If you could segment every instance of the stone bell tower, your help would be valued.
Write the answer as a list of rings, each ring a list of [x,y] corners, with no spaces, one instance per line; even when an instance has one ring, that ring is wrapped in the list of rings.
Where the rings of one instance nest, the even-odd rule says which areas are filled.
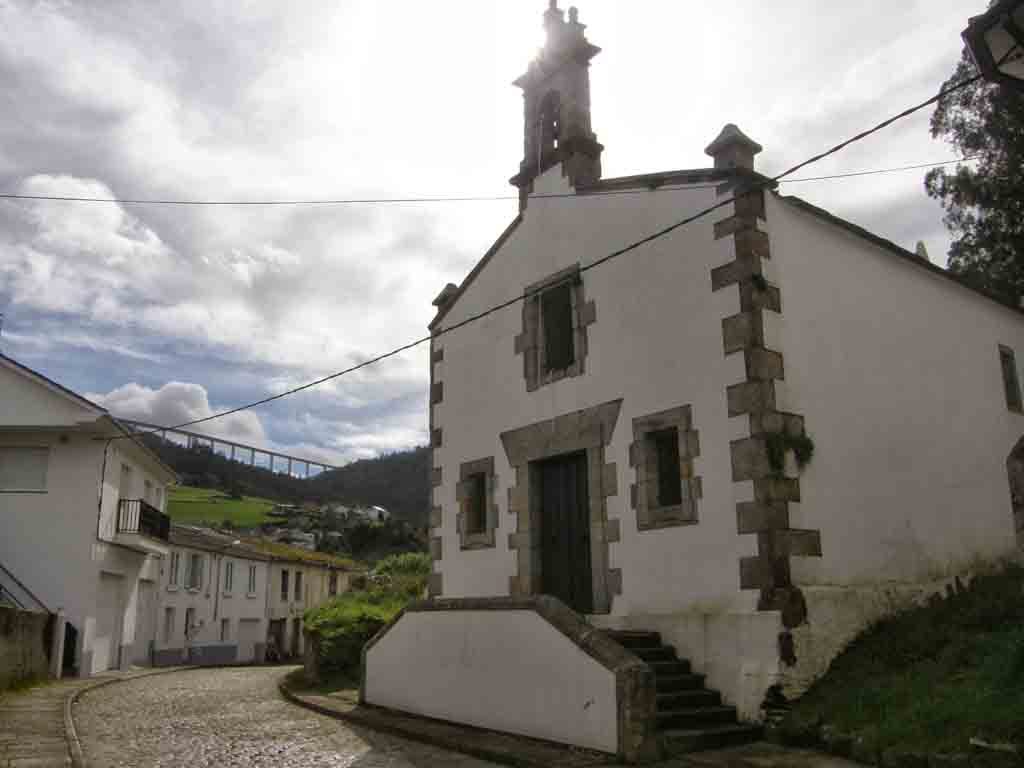
[[[601,178],[600,156],[603,148],[591,129],[589,62],[601,50],[587,41],[575,7],[570,8],[568,22],[555,0],[550,0],[549,8],[544,15],[546,42],[538,56],[529,66],[528,71],[513,83],[524,91],[524,154],[519,173],[510,180],[520,191],[521,208],[525,208],[527,198],[536,177],[558,164],[562,165],[562,172],[574,188],[594,183]]]

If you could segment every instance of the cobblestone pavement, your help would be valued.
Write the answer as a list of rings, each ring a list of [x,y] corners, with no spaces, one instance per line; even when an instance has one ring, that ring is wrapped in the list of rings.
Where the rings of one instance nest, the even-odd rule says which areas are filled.
[[[74,719],[89,768],[177,766],[186,765],[192,768],[250,766],[319,768],[323,767],[394,768],[437,766],[441,768],[473,768],[494,765],[474,758],[352,726],[296,706],[281,699],[276,685],[286,669],[253,667],[247,668],[194,670],[120,683],[86,693],[74,707]]]

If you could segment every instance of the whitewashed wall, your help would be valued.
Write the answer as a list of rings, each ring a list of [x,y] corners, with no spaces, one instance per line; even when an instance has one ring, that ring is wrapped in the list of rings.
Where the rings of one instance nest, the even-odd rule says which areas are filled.
[[[526,392],[522,356],[514,354],[514,337],[523,330],[519,304],[436,341],[445,358],[434,368],[435,380],[443,382],[444,400],[435,406],[435,426],[443,429],[443,445],[434,451],[434,465],[443,467],[443,484],[434,490],[433,503],[442,507],[443,595],[449,597],[506,595],[514,568],[514,553],[508,549],[508,534],[515,530],[515,518],[507,513],[507,488],[514,480],[498,435],[503,431],[622,397],[626,398],[605,461],[618,464],[618,495],[608,499],[608,517],[621,519],[621,541],[610,545],[610,568],[623,568],[623,594],[614,598],[613,613],[669,612],[700,605],[718,610],[747,606],[749,600],[739,593],[739,558],[754,553],[755,543],[737,536],[729,448],[733,426],[727,417],[725,387],[743,379],[742,357],[724,358],[720,318],[738,311],[738,299],[727,291],[711,293],[710,270],[732,259],[732,240],[714,241],[710,224],[687,227],[582,276],[586,299],[595,301],[597,322],[589,327],[585,374]],[[713,203],[713,188],[659,192],[530,201],[522,223],[443,320],[443,327],[521,293],[525,286],[576,263],[583,265]],[[700,455],[693,464],[704,485],[698,525],[639,532],[629,501],[629,485],[635,480],[627,458],[633,418],[684,404],[692,404],[694,428],[700,432]],[[455,487],[461,462],[494,455],[498,512],[497,548],[461,552],[455,526]],[[537,194],[568,191],[556,167],[537,182]]]
[[[615,676],[533,611],[447,611],[408,612],[367,652],[365,698],[368,703],[446,720],[614,753],[618,750]],[[415,670],[415,685],[410,684],[410,670]]]

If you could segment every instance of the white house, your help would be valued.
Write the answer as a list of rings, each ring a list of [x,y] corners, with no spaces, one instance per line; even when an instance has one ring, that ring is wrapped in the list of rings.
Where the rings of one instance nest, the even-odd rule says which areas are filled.
[[[161,564],[159,605],[156,609],[158,624],[153,661],[154,665],[257,663],[263,662],[268,626],[270,557],[244,544],[233,536],[191,526],[171,525],[170,552]]]
[[[63,609],[67,622],[65,649],[66,666],[84,676],[135,663],[147,663],[155,635],[154,613],[157,595],[158,558],[168,553],[169,518],[164,514],[167,485],[177,482],[175,474],[101,407],[10,358],[0,354],[0,564],[51,610]]]
[[[430,416],[433,452],[433,602],[413,607],[368,647],[364,697],[369,703],[609,751],[637,760],[670,751],[753,737],[737,720],[757,720],[766,688],[777,684],[789,695],[798,694],[865,624],[977,563],[1015,555],[1024,540],[1024,481],[1012,499],[1008,466],[1024,466],[1024,432],[1017,353],[1024,355],[1024,313],[966,285],[914,253],[775,188],[754,167],[762,148],[731,124],[706,148],[714,166],[605,180],[590,119],[589,62],[597,54],[573,8],[567,21],[553,0],[545,16],[548,43],[517,83],[524,93],[525,156],[512,183],[520,189],[521,212],[458,287],[449,284],[437,299],[432,331]],[[603,257],[736,194],[723,208],[610,261]],[[519,303],[470,322],[473,317],[518,296]]]
[[[350,573],[331,563],[329,557],[325,556],[321,561],[295,558],[275,558],[271,565],[267,615],[269,620],[268,645],[272,645],[282,657],[299,657],[305,652],[305,640],[302,629],[302,620],[305,612],[348,590]]]

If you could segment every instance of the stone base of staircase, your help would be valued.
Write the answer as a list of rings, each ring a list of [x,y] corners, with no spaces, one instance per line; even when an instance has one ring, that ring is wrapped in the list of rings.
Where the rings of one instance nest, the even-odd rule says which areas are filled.
[[[720,692],[706,688],[704,675],[693,673],[689,660],[679,659],[672,647],[663,644],[659,633],[646,631],[604,630],[607,636],[627,649],[646,663],[654,673],[656,684],[656,725],[663,754],[668,757],[693,752],[746,744],[759,740],[762,736],[762,728],[757,725],[745,724],[738,721],[736,708],[722,703]]]

